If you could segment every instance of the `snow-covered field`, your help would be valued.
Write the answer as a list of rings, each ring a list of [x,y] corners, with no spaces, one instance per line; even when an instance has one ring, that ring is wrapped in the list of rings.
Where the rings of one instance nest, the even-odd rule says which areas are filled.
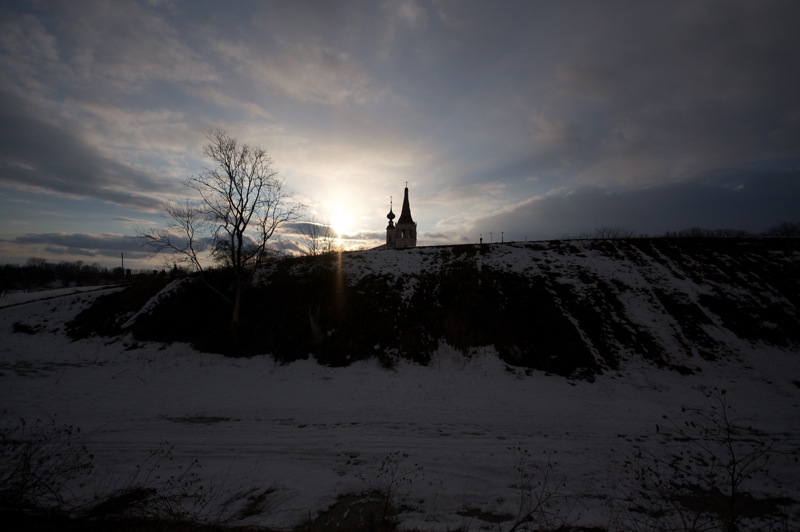
[[[369,362],[332,370],[308,360],[280,367],[268,357],[237,359],[200,353],[185,345],[141,344],[129,339],[93,338],[72,343],[64,334],[64,324],[103,291],[67,295],[0,308],[0,398],[5,420],[44,417],[80,427],[94,456],[95,472],[84,492],[100,491],[126,484],[139,464],[167,441],[174,446],[172,468],[199,460],[202,483],[214,489],[216,505],[242,490],[271,488],[261,512],[240,522],[287,529],[317,515],[345,494],[361,492],[384,481],[378,469],[387,457],[396,464],[402,481],[395,501],[402,527],[432,530],[509,528],[477,518],[477,512],[517,516],[519,508],[518,466],[523,464],[532,471],[550,461],[554,473],[565,482],[558,492],[571,496],[571,520],[586,526],[610,527],[631,491],[632,472],[623,466],[636,444],[658,448],[656,426],[665,414],[679,419],[681,406],[708,407],[704,390],[725,389],[737,412],[761,429],[796,444],[800,439],[800,354],[742,344],[740,361],[711,362],[698,358],[692,363],[703,371],[689,377],[630,360],[619,372],[603,374],[591,383],[508,368],[488,350],[467,358],[443,347],[428,368],[402,363],[393,371]],[[782,495],[800,499],[800,478],[796,465],[780,463],[763,482],[781,487]],[[12,331],[15,321],[39,330],[35,335]],[[789,529],[800,529],[797,514]]]
[[[0,298],[0,308],[4,308],[36,301],[49,300],[55,298],[86,292],[92,292],[100,290],[104,290],[104,287],[67,287],[55,289],[39,291],[14,291],[3,294]]]

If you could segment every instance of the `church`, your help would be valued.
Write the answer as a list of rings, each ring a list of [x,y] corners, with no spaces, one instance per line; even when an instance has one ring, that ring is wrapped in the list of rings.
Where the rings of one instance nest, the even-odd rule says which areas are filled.
[[[392,209],[392,202],[390,198],[390,210],[387,216],[389,222],[386,231],[386,244],[380,247],[380,249],[406,249],[416,247],[417,233],[417,225],[412,219],[409,200],[408,188],[406,183],[403,203],[400,216],[395,225],[394,221],[395,215]]]

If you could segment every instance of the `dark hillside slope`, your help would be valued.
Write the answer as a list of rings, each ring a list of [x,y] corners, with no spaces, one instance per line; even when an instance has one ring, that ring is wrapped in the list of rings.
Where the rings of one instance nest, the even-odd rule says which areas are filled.
[[[800,351],[800,239],[631,239],[627,240],[583,240],[417,248],[404,251],[367,251],[281,261],[258,273],[246,297],[239,354],[271,354],[283,362],[312,355],[325,364],[340,365],[375,356],[388,365],[403,357],[425,364],[443,342],[467,353],[491,345],[507,363],[569,376],[589,377],[603,370],[617,368],[622,360],[636,358],[684,372],[694,371],[694,361],[735,357],[745,350],[774,349]],[[201,283],[185,282],[162,297],[128,325],[137,340],[189,341],[202,350],[230,353],[225,310]]]

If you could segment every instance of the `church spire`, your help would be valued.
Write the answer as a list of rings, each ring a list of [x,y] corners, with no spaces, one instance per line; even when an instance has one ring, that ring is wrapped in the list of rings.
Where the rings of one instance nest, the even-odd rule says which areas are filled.
[[[405,223],[410,224],[414,224],[413,220],[411,216],[409,200],[408,196],[408,192],[407,181],[406,186],[404,192],[404,198],[400,217],[397,224],[403,224]]]

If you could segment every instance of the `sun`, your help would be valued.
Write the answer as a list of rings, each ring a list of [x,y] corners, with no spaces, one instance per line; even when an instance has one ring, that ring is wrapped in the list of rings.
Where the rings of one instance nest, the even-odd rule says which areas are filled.
[[[330,227],[336,232],[338,240],[340,240],[351,232],[353,225],[353,215],[347,211],[344,207],[340,205],[332,212],[330,220]]]

